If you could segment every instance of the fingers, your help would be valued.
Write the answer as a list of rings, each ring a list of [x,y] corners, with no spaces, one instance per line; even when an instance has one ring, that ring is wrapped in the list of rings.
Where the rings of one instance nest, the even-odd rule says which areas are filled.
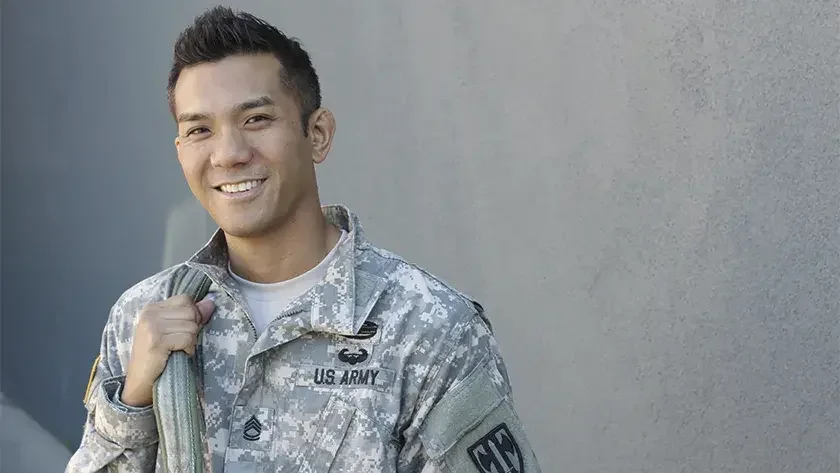
[[[147,405],[151,403],[153,382],[163,371],[171,352],[182,351],[193,357],[195,353],[195,347],[201,327],[208,321],[215,309],[215,304],[212,296],[195,304],[190,296],[182,294],[145,307],[139,315],[132,344],[132,350],[126,377],[126,383],[131,385],[134,393],[133,405]]]
[[[194,304],[193,299],[188,295],[184,294],[180,294],[164,300],[156,304],[158,307],[164,308],[187,307]]]
[[[212,295],[195,304],[190,297],[182,294],[148,306],[142,311],[135,335],[136,352],[141,353],[156,354],[152,356],[161,356],[165,353],[181,350],[193,355],[198,332],[204,324],[208,321],[215,309],[215,304]],[[138,355],[142,358],[149,355]]]
[[[186,319],[170,319],[165,324],[161,323],[159,329],[162,335],[175,334],[182,333],[193,334],[198,332],[200,327],[198,323],[194,320]]]
[[[161,339],[161,344],[166,347],[170,351],[175,351],[184,350],[188,355],[193,355],[197,338],[197,333],[188,333],[181,332],[177,333],[171,333],[163,335]]]
[[[202,325],[207,322],[215,309],[215,302],[210,298],[205,299],[197,303],[193,303],[191,299],[177,296],[174,298],[168,299],[158,304],[154,311],[159,318],[167,320],[192,320]]]
[[[198,312],[197,322],[201,325],[206,324],[210,317],[213,313],[215,309],[215,301],[211,298],[207,298],[195,304],[195,306]]]

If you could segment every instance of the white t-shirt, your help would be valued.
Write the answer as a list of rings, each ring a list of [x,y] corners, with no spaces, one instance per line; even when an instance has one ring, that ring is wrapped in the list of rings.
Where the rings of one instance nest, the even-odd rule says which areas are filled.
[[[281,314],[292,300],[302,295],[313,287],[326,276],[327,269],[331,261],[335,256],[338,247],[347,237],[348,233],[343,229],[340,239],[327,256],[314,268],[292,279],[275,283],[256,283],[245,279],[235,274],[228,263],[228,270],[232,277],[239,285],[247,302],[250,316],[259,336],[271,322]]]

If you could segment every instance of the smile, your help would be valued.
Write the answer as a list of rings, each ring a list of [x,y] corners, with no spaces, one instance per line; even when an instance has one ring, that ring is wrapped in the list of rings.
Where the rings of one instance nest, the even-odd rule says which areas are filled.
[[[260,179],[256,180],[252,180],[231,184],[225,184],[217,187],[217,189],[227,194],[234,194],[243,193],[248,191],[260,185],[266,179]]]

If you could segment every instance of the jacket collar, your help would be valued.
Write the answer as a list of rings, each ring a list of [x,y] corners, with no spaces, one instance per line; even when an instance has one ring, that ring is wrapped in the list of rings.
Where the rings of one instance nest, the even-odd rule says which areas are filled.
[[[387,286],[386,272],[381,260],[372,261],[364,251],[372,246],[365,237],[358,217],[344,205],[328,205],[322,207],[322,212],[329,222],[348,232],[348,237],[340,244],[324,278],[310,290],[292,303],[289,309],[293,311],[300,310],[309,312],[309,329],[347,335],[357,334],[376,301]],[[206,245],[191,257],[185,264],[201,270],[210,277],[219,288],[228,294],[242,307],[247,307],[244,296],[228,271],[228,253],[224,233],[219,228]]]

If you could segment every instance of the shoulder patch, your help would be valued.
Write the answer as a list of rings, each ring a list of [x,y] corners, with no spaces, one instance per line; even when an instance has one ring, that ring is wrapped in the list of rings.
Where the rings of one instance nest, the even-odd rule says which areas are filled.
[[[540,473],[540,468],[511,402],[497,390],[486,364],[479,367],[439,401],[426,420],[420,434],[421,440],[429,456],[437,463],[445,463],[451,473],[489,473],[498,472],[521,473]]]
[[[88,403],[91,391],[92,386],[99,361],[100,361],[101,355],[97,355],[94,361],[90,371],[89,378],[85,391],[83,401],[84,405]]]

